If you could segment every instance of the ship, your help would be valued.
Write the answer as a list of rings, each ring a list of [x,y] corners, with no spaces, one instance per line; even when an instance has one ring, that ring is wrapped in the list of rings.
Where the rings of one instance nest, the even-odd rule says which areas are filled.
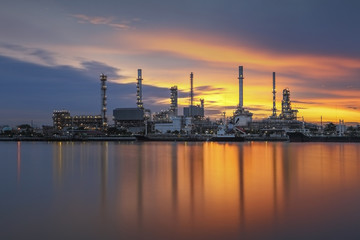
[[[241,142],[245,140],[246,139],[242,136],[237,134],[231,133],[227,133],[226,130],[226,126],[222,125],[220,125],[216,135],[215,135],[208,140],[208,141],[221,142]]]

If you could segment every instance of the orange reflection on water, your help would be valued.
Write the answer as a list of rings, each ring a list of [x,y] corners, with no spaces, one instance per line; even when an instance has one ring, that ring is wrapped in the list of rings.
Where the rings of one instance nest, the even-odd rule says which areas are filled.
[[[359,166],[358,159],[360,151],[356,145],[306,144],[300,145],[285,143],[233,143],[152,143],[129,146],[126,151],[129,158],[119,162],[116,170],[118,177],[117,211],[119,224],[133,230],[140,228],[137,232],[154,234],[158,237],[166,237],[168,233],[174,234],[180,238],[195,235],[203,236],[209,234],[238,234],[248,232],[256,233],[257,229],[261,228],[265,231],[270,231],[277,224],[285,224],[289,211],[295,214],[301,214],[297,209],[300,201],[315,197],[330,196],[346,185],[358,184],[359,176]]]
[[[269,143],[265,142],[219,143],[208,142],[199,143],[150,142],[152,143],[104,143],[54,144],[54,170],[56,190],[63,194],[64,189],[71,204],[65,206],[71,217],[86,221],[79,215],[73,215],[80,207],[84,213],[99,211],[102,220],[95,223],[108,231],[113,236],[120,236],[127,239],[151,238],[156,239],[236,239],[241,236],[263,239],[277,231],[285,229],[310,229],[315,224],[323,223],[327,230],[327,224],[334,224],[343,219],[343,213],[351,214],[357,207],[357,201],[360,197],[360,151],[359,144],[323,143]],[[99,197],[95,201],[98,205],[89,205],[83,204],[91,201],[87,198],[81,202],[86,192]]]

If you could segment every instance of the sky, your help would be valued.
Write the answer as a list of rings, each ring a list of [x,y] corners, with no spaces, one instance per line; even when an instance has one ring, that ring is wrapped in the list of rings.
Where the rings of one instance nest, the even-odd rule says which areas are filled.
[[[2,74],[0,92],[0,125],[13,125],[32,122],[36,126],[52,124],[52,110],[68,109],[72,115],[100,114],[101,102],[99,74],[104,73],[108,76],[108,118],[111,119],[113,109],[120,107],[136,107],[136,87],[137,69],[143,69],[143,105],[154,112],[169,108],[170,86],[178,85],[179,92],[180,109],[189,104],[190,72],[194,72],[195,104],[201,98],[205,98],[205,114],[213,119],[220,118],[222,112],[226,111],[227,116],[231,116],[238,103],[238,66],[244,66],[244,106],[254,114],[253,119],[267,118],[272,112],[272,72],[276,72],[277,110],[281,110],[282,90],[289,87],[291,93],[292,107],[299,110],[298,116],[308,122],[319,122],[322,115],[323,122],[338,122],[340,118],[349,123],[360,122],[360,60],[359,1],[341,0],[186,0],[179,1],[165,0],[131,0],[91,1],[43,0],[31,1],[3,0],[0,9],[0,68]]]

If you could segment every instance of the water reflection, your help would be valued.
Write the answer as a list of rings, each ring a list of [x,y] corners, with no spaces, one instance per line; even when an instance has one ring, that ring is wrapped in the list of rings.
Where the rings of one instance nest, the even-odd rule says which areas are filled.
[[[240,205],[239,210],[240,210],[239,214],[240,228],[239,230],[242,232],[245,232],[245,207],[244,188],[244,153],[243,146],[239,146],[238,150],[239,164],[239,193]]]
[[[139,239],[285,239],[323,238],[330,236],[341,237],[345,231],[352,236],[359,236],[357,219],[360,208],[357,203],[360,199],[360,144],[328,144],[258,143],[254,142],[244,143],[115,143],[63,143],[59,142],[40,146],[46,149],[52,149],[52,172],[53,186],[51,190],[52,197],[51,222],[51,228],[56,232],[61,230],[60,238],[67,238],[66,231],[77,233],[79,237]],[[27,156],[29,150],[17,142],[17,179],[20,180],[20,169],[24,172],[29,171],[21,163],[21,156]],[[50,171],[44,164],[43,172]],[[41,157],[41,152],[31,161]],[[332,228],[328,226],[341,226],[341,228]],[[44,211],[40,205],[38,211]],[[50,232],[47,237],[53,237]]]
[[[178,215],[178,165],[177,157],[178,153],[177,148],[177,144],[172,144],[171,147],[171,187],[172,195],[171,193],[172,199],[172,211],[174,214],[174,219],[177,219]]]
[[[101,185],[101,203],[102,213],[103,217],[106,217],[107,207],[107,191],[108,171],[108,142],[101,142],[100,156],[100,160],[101,168],[100,166]]]
[[[138,155],[137,164],[137,204],[138,220],[137,222],[139,227],[143,226],[142,225],[143,213],[143,155],[140,154]],[[141,149],[142,145],[138,145],[139,150],[137,151],[142,152]]]
[[[21,142],[19,142],[21,141],[17,142],[17,180],[18,184],[20,182],[21,168]]]

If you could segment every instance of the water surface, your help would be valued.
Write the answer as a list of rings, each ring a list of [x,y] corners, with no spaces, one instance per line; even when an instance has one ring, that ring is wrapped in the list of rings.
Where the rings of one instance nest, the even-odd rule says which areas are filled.
[[[51,143],[35,142],[0,142],[0,239],[360,239],[360,144],[342,143],[180,143],[167,142],[145,143],[87,142],[82,143],[60,142]]]

